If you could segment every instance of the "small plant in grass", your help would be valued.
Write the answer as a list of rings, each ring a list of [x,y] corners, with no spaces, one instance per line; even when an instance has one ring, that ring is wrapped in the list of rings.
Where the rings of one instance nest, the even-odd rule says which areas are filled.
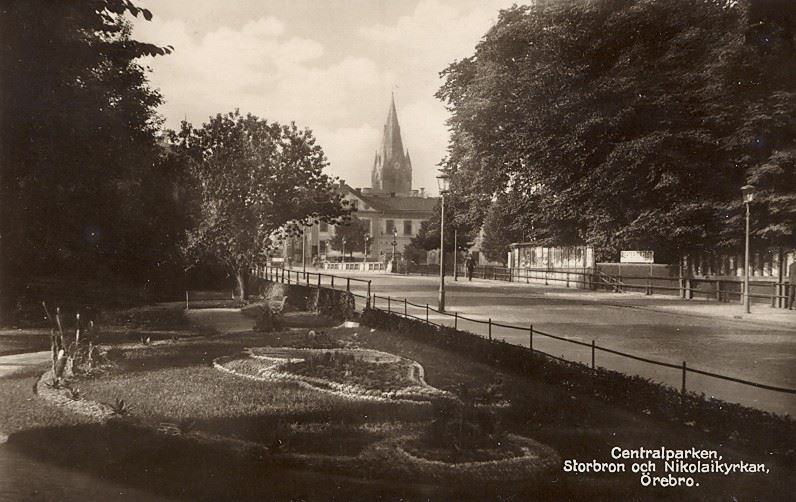
[[[114,403],[113,402],[110,406],[114,414],[120,416],[127,416],[130,412],[130,406],[122,399],[117,397]]]
[[[82,397],[80,389],[76,387],[66,387],[69,397],[73,400],[80,400]]]

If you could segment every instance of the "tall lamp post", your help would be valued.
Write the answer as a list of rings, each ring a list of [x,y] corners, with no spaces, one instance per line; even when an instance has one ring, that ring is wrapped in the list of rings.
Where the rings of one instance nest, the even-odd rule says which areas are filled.
[[[750,314],[750,303],[751,299],[750,292],[749,276],[750,240],[750,205],[754,198],[756,187],[752,185],[744,185],[741,189],[746,210],[745,233],[745,253],[744,276],[744,290],[745,312]]]
[[[341,260],[344,264],[345,260],[345,248],[347,240],[344,236],[342,239],[342,258]]]
[[[369,233],[366,233],[364,237],[364,242],[365,248],[364,252],[363,263],[367,262],[369,247],[370,240],[371,238]]]
[[[397,228],[394,227],[393,232],[392,248],[391,269],[394,274],[396,267],[396,263],[395,259],[396,255],[397,237]]]
[[[302,226],[302,273],[306,274],[306,252],[305,248],[306,244],[306,227]]]
[[[457,261],[458,255],[458,240],[457,229],[458,228],[454,227],[454,246],[453,263],[453,267],[454,281],[458,281],[458,265]]]
[[[443,169],[437,177],[441,201],[440,234],[440,277],[438,303],[438,309],[441,313],[445,311],[445,263],[444,240],[444,226],[445,204],[445,195],[448,193],[450,184],[450,175]]]

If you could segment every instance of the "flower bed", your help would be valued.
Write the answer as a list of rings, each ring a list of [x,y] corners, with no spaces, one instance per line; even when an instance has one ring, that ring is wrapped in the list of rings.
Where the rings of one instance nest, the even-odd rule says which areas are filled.
[[[217,369],[249,379],[265,381],[293,381],[302,385],[348,398],[428,404],[432,398],[449,397],[448,393],[428,385],[423,379],[422,367],[416,362],[378,351],[358,349],[345,349],[327,350],[261,347],[247,350],[248,357],[222,357],[213,362]]]
[[[284,371],[305,376],[324,379],[341,383],[350,383],[369,390],[381,390],[392,391],[417,384],[416,380],[410,377],[413,366],[410,362],[402,360],[396,364],[385,364],[365,361],[356,357],[355,353],[340,351],[325,351],[311,355],[305,359],[295,362],[289,362],[280,367]]]

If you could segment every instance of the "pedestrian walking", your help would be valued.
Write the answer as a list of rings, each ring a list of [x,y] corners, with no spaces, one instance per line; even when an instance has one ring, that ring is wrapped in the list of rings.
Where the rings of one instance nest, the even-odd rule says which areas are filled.
[[[796,256],[794,260],[790,265],[788,269],[788,275],[789,283],[788,287],[789,291],[788,298],[788,309],[790,310],[794,309],[794,302],[796,299]]]
[[[474,268],[475,266],[473,258],[471,254],[468,254],[465,261],[465,266],[466,268],[468,281],[471,281],[472,279]]]

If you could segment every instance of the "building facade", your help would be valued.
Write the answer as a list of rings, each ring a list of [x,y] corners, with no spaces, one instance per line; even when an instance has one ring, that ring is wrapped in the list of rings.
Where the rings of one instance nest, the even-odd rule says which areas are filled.
[[[439,197],[428,197],[424,189],[412,189],[412,167],[409,153],[404,147],[394,97],[389,106],[380,146],[375,155],[371,173],[372,188],[354,188],[341,181],[339,189],[344,199],[348,201],[354,209],[352,214],[365,223],[369,229],[370,243],[367,256],[362,251],[351,253],[347,251],[345,256],[360,260],[385,262],[392,258],[394,241],[396,258],[401,258],[405,248],[418,232],[422,223],[430,219],[437,208]],[[302,245],[302,237],[283,243],[283,255],[295,264],[305,261],[310,265],[325,261],[341,261],[342,250],[332,249],[330,242],[336,233],[334,225],[319,223],[307,228]]]

